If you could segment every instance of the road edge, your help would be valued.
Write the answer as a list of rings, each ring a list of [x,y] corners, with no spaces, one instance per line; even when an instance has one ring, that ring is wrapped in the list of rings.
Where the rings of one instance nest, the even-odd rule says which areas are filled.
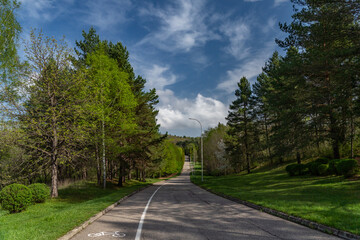
[[[222,193],[216,192],[203,186],[198,185],[191,180],[193,184],[209,192],[232,201],[249,207],[281,218],[313,229],[332,235],[348,240],[360,240],[360,236],[346,231],[344,231],[331,227],[302,218],[293,216],[286,213],[269,208],[259,205],[227,195]]]
[[[137,193],[146,189],[154,185],[155,184],[150,184],[148,185],[143,187],[136,190],[128,195],[125,196],[113,204],[109,206],[105,209],[98,213],[82,224],[80,226],[76,227],[61,237],[56,240],[68,240],[84,229],[89,225],[95,221],[99,218],[107,213],[113,209],[117,206],[123,201]]]

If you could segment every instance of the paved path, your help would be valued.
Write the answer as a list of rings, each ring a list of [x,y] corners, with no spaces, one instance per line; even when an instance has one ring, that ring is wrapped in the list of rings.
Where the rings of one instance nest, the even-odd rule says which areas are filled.
[[[189,240],[194,239],[221,239],[272,240],[276,239],[317,240],[332,240],[337,238],[267,214],[233,202],[210,193],[189,182],[189,163],[185,162],[183,175],[165,182],[161,182],[134,195],[124,201],[113,210],[103,216],[76,235],[71,239],[136,239],[137,231],[139,236],[139,223],[141,218],[145,216],[142,226],[140,239],[168,240],[179,239]],[[151,197],[152,199],[144,215],[144,210]]]

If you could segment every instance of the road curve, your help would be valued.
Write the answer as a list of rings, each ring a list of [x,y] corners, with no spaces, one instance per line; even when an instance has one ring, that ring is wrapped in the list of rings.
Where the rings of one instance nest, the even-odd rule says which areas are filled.
[[[189,163],[186,162],[181,176],[154,185],[136,194],[125,200],[118,206],[103,216],[76,235],[72,239],[76,240],[85,239],[137,239],[171,240],[180,239],[188,240],[195,239],[216,239],[273,240],[277,239],[286,240],[332,240],[340,239],[285,220],[253,209],[212,194],[191,183],[189,179]]]

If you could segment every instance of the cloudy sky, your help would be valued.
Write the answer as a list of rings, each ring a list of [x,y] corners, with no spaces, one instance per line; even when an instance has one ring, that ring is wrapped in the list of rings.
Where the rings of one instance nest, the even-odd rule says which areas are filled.
[[[31,28],[43,29],[44,34],[58,38],[64,36],[70,47],[74,47],[76,40],[82,40],[81,32],[94,26],[101,38],[116,42],[121,41],[130,51],[130,61],[136,73],[147,79],[147,88],[156,88],[160,101],[157,107],[159,111],[158,122],[161,126],[161,131],[177,135],[198,136],[200,132],[198,123],[187,118],[191,117],[200,120],[204,129],[215,126],[220,122],[224,124],[229,105],[234,99],[236,84],[242,76],[246,76],[253,83],[265,62],[275,50],[282,51],[276,45],[274,40],[285,36],[278,27],[278,22],[291,22],[292,6],[289,0],[123,0],[20,0],[22,4],[17,16],[23,28],[22,38],[27,40]]]

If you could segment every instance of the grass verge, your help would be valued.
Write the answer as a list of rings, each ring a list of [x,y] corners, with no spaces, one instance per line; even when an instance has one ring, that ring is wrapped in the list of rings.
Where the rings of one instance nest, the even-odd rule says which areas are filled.
[[[324,177],[304,176],[289,177],[283,167],[273,169],[261,170],[248,175],[233,175],[217,177],[209,176],[204,176],[204,182],[201,182],[200,172],[198,170],[195,176],[192,176],[192,181],[196,184],[200,185],[215,192],[221,193],[263,206],[316,222],[345,231],[360,235],[360,180],[351,181],[339,176],[328,176]]]
[[[63,189],[59,189],[59,197],[56,199],[52,199],[42,204],[31,205],[26,211],[15,214],[8,214],[7,212],[0,210],[0,240],[36,239],[41,240],[46,240],[57,239],[66,233],[87,220],[94,215],[125,196],[130,194],[138,189],[158,181],[157,179],[148,179],[146,183],[133,180],[126,183],[124,187],[120,188],[110,184],[106,190],[96,187],[94,183],[81,183],[75,184]]]

